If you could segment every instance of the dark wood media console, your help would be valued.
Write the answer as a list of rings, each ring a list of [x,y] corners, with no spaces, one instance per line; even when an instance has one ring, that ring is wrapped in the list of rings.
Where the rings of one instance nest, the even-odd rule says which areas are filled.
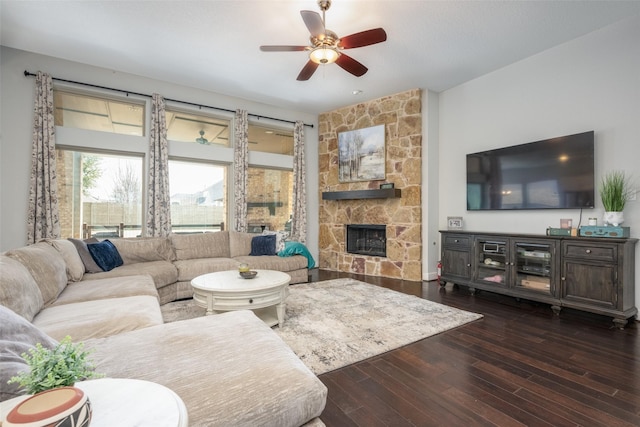
[[[441,280],[470,287],[470,291],[484,290],[550,304],[555,313],[559,314],[562,306],[613,317],[613,321],[620,329],[624,328],[630,318],[635,317],[638,311],[635,305],[635,246],[638,240],[634,238],[597,238],[455,231],[441,231],[442,239],[441,243],[442,267]]]

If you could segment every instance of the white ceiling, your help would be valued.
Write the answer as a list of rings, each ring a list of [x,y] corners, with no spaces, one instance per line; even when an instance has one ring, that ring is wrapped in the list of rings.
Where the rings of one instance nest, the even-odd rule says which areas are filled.
[[[440,92],[633,15],[640,15],[640,1],[482,1],[334,0],[326,16],[326,27],[342,36],[382,26],[389,36],[386,42],[345,52],[368,67],[368,73],[358,79],[334,64],[320,67],[309,81],[300,82],[295,79],[307,60],[306,52],[261,52],[258,47],[263,44],[308,45],[308,32],[300,16],[299,10],[319,11],[316,0],[107,1],[103,0],[57,1],[0,0],[1,45],[189,86],[314,114],[414,88],[429,89]],[[352,95],[353,90],[362,90],[360,95]]]

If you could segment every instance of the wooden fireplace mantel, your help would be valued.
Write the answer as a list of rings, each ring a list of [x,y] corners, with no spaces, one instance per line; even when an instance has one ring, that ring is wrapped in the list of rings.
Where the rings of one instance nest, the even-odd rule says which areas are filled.
[[[400,198],[401,198],[401,190],[393,188],[391,189],[380,189],[360,190],[325,192],[322,193],[322,200],[347,200],[370,199]]]

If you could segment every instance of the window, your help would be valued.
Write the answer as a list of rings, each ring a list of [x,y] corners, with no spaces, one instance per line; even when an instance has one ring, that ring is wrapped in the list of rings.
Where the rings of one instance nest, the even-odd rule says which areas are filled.
[[[171,141],[188,142],[194,142],[203,145],[215,145],[229,146],[229,132],[230,120],[215,118],[214,117],[170,110],[166,110],[167,139]]]
[[[265,229],[290,231],[291,223],[293,182],[293,171],[250,167],[248,171],[247,215],[249,232],[260,232]]]
[[[293,173],[290,169],[292,159],[284,160],[288,167],[283,165],[287,169],[267,168],[253,164],[249,167],[248,174],[247,210],[248,228],[249,232],[260,232],[265,229],[290,231],[293,194]],[[291,156],[293,155],[293,130],[270,127],[250,123],[248,128],[249,150]]]
[[[54,89],[54,104],[55,108],[54,121],[56,126],[60,126],[129,135],[144,136],[145,104],[139,103],[127,102]]]
[[[293,130],[286,130],[267,127],[250,123],[248,129],[249,150],[252,151],[266,152],[278,154],[293,155],[293,149],[294,145],[293,140]]]
[[[227,166],[187,161],[169,160],[169,183],[171,195],[171,213],[172,231],[176,233],[187,233],[209,231],[218,231],[224,229],[227,216]]]
[[[55,88],[54,95],[56,125],[60,127],[57,140],[59,203],[63,237],[132,237],[141,235],[146,215],[145,210],[146,190],[143,185],[148,143],[146,132],[148,124],[147,98],[102,96],[94,93],[84,93],[72,88]],[[231,192],[229,176],[233,159],[231,118],[211,116],[200,110],[172,108],[166,110],[167,131],[170,147],[169,176],[172,231],[179,234],[229,229],[229,196]],[[249,170],[248,221],[253,231],[291,229],[293,129],[250,123],[248,134],[251,164]]]
[[[141,235],[142,213],[142,157],[103,154],[57,149],[57,164],[59,207],[62,237],[84,238],[89,237],[132,237]]]

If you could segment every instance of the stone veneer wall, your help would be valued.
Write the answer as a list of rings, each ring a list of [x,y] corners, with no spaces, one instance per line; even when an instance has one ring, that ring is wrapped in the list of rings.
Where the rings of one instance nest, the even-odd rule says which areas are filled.
[[[421,90],[416,89],[343,108],[319,115],[319,267],[330,270],[418,281],[422,280],[421,197],[422,129],[421,104]],[[338,133],[373,126],[385,124],[386,156],[386,179],[382,181],[340,183],[338,179]],[[346,253],[346,224],[386,224],[387,246],[387,257],[374,257]],[[350,200],[322,200],[322,192],[373,189],[378,189],[382,182],[392,182],[402,193],[401,198]]]

